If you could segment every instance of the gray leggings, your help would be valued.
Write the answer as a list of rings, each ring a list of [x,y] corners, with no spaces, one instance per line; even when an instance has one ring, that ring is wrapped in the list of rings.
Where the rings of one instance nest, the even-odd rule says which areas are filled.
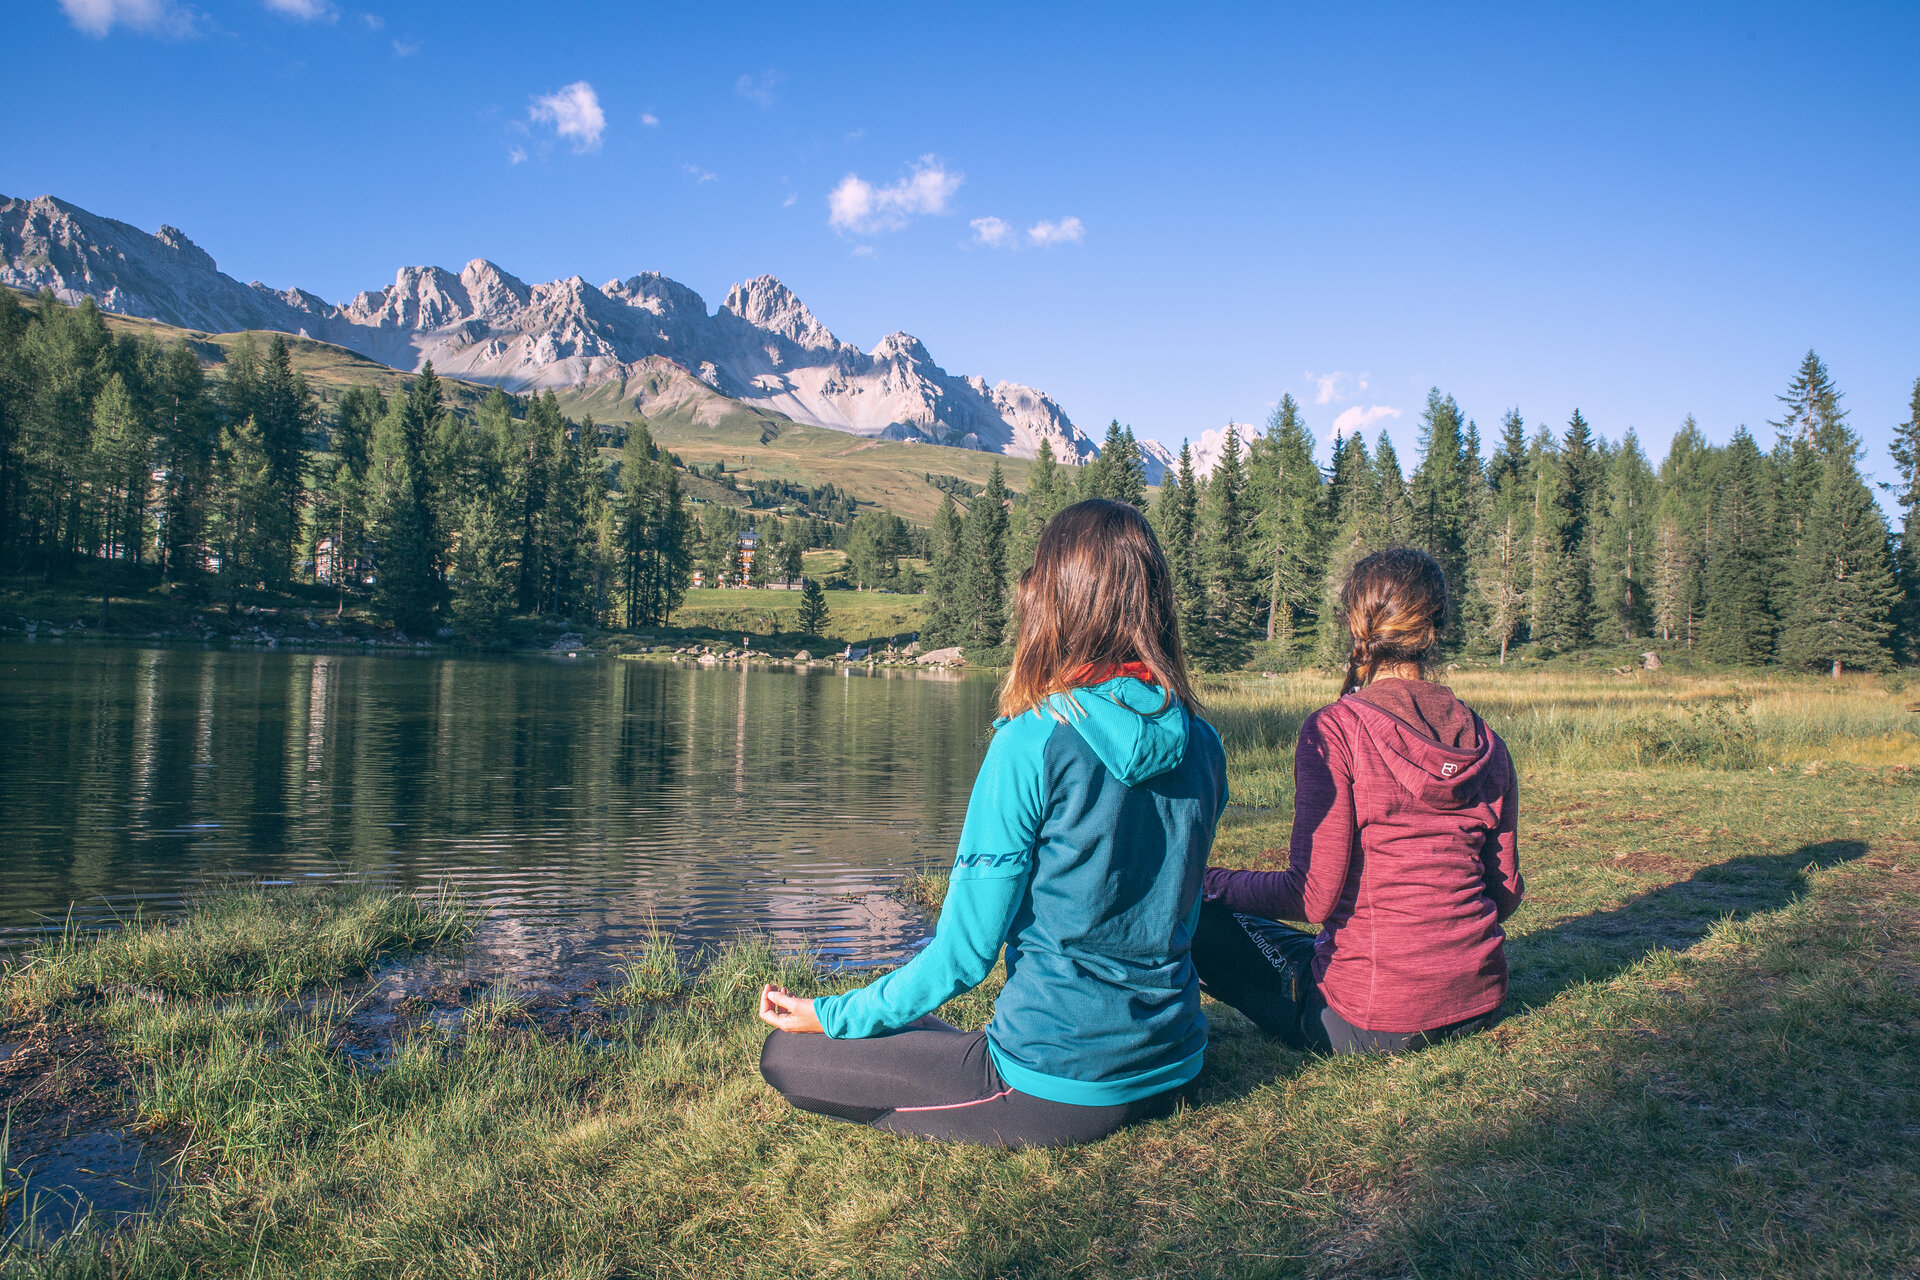
[[[1312,973],[1315,936],[1278,922],[1231,911],[1215,903],[1205,903],[1190,954],[1208,995],[1241,1011],[1265,1031],[1297,1050],[1330,1053],[1398,1052],[1484,1029],[1495,1020],[1495,1012],[1413,1033],[1378,1032],[1354,1026],[1328,1005]]]
[[[992,1063],[984,1031],[963,1032],[930,1016],[903,1030],[871,1038],[838,1040],[816,1033],[771,1032],[762,1049],[760,1067],[763,1078],[797,1108],[878,1128],[942,1141],[1011,1148],[1060,1146],[1097,1140],[1131,1123],[1171,1113],[1181,1092],[1177,1089],[1119,1106],[1088,1106],[1060,1103],[1025,1094],[1006,1085]]]

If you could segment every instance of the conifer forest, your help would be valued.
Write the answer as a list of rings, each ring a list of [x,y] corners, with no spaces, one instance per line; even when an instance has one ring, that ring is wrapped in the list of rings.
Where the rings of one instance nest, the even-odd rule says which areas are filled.
[[[612,432],[563,415],[553,395],[488,394],[472,412],[454,410],[429,364],[398,396],[355,385],[322,398],[294,368],[285,339],[244,340],[211,372],[188,344],[112,333],[91,302],[68,308],[46,294],[28,305],[0,294],[0,572],[56,579],[87,569],[230,601],[242,589],[322,584],[405,633],[485,641],[515,615],[538,614],[606,627],[665,628],[692,582],[805,587],[804,554],[828,546],[844,552],[844,586],[924,594],[923,647],[956,645],[989,662],[1012,639],[1014,586],[1050,516],[1072,502],[1097,495],[1148,511],[1172,567],[1188,654],[1210,670],[1338,664],[1345,651],[1336,594],[1350,565],[1377,548],[1415,545],[1442,562],[1452,590],[1448,650],[1493,662],[1633,645],[1720,664],[1842,672],[1920,660],[1920,378],[1886,459],[1867,459],[1833,378],[1814,351],[1784,375],[1776,419],[1715,442],[1689,416],[1656,460],[1629,429],[1611,438],[1575,410],[1559,422],[1508,410],[1489,439],[1442,389],[1430,391],[1420,419],[1418,456],[1403,462],[1387,435],[1340,437],[1323,464],[1302,406],[1285,396],[1260,432],[1231,429],[1209,474],[1186,446],[1156,491],[1131,431],[1114,422],[1096,459],[1063,466],[1044,443],[1018,493],[995,466],[984,488],[929,473],[943,497],[930,529],[832,490],[772,485],[742,505],[690,500],[691,470],[639,425]],[[1886,488],[1900,524],[1890,528],[1871,484]]]

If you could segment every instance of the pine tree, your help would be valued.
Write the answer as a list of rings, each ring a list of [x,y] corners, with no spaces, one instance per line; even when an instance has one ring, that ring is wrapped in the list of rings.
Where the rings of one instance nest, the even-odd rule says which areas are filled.
[[[489,495],[471,498],[463,509],[458,542],[453,558],[451,613],[456,627],[470,642],[495,639],[513,611],[517,575],[511,558],[514,547],[514,523],[508,510]]]
[[[1713,482],[1704,573],[1704,604],[1701,625],[1701,652],[1714,661],[1745,665],[1761,664],[1771,656],[1775,621],[1769,604],[1774,538],[1770,471],[1766,460],[1743,425],[1722,452]]]
[[[1040,536],[1047,524],[1073,497],[1073,488],[1057,461],[1050,441],[1043,436],[1028,472],[1025,500],[1015,509],[1011,521],[1007,559],[1010,592],[1022,571],[1032,565]]]
[[[1002,644],[1009,620],[1006,599],[1007,494],[1000,466],[996,461],[990,472],[987,486],[968,512],[962,531],[959,626],[962,644],[976,648],[991,648]]]
[[[1260,574],[1248,563],[1247,550],[1254,541],[1246,470],[1236,426],[1228,424],[1221,456],[1206,486],[1205,518],[1201,535],[1202,563],[1210,612],[1209,632],[1202,650],[1218,667],[1239,666],[1245,659],[1262,584]]]
[[[1631,428],[1608,463],[1595,540],[1594,591],[1597,625],[1605,624],[1609,636],[1629,640],[1645,634],[1651,613],[1649,582],[1654,551],[1653,518],[1657,481]]]
[[[961,594],[964,578],[962,554],[962,523],[951,492],[945,492],[930,533],[932,572],[924,639],[926,648],[941,648],[956,642],[961,632]]]
[[[222,582],[227,588],[229,610],[236,608],[239,585],[265,582],[273,571],[278,554],[279,492],[274,480],[271,461],[258,428],[250,417],[224,426],[217,455],[216,490],[218,494],[213,531]]]
[[[1331,535],[1321,596],[1318,654],[1320,662],[1330,665],[1343,663],[1348,653],[1351,640],[1339,617],[1340,592],[1354,565],[1366,555],[1385,546],[1386,525],[1379,493],[1380,473],[1369,454],[1363,437],[1356,433],[1336,440],[1329,475],[1327,506]]]
[[[274,334],[266,355],[247,385],[251,407],[267,453],[271,480],[281,502],[271,531],[276,547],[271,573],[272,581],[286,581],[291,575],[292,548],[301,527],[301,511],[305,501],[305,475],[308,437],[317,425],[317,412],[305,377],[292,369],[290,350],[284,335]],[[437,397],[438,389],[429,367],[422,376]]]
[[[1711,475],[1717,456],[1707,445],[1690,413],[1673,439],[1658,476],[1660,495],[1656,503],[1654,531],[1655,544],[1651,586],[1653,607],[1652,628],[1663,642],[1679,641],[1691,650],[1697,642],[1703,595],[1701,571],[1707,545],[1708,513],[1711,502]]]
[[[1899,471],[1893,494],[1902,511],[1895,579],[1901,595],[1895,616],[1900,646],[1908,662],[1920,661],[1920,378],[1916,378],[1912,391],[1909,418],[1896,427],[1890,453]]]
[[[1325,568],[1326,539],[1323,477],[1313,457],[1314,443],[1292,397],[1285,394],[1269,420],[1265,437],[1256,439],[1251,449],[1250,482],[1256,529],[1260,538],[1258,571],[1264,579],[1264,623],[1266,640],[1290,649],[1299,630],[1311,630]]]
[[[1207,606],[1204,578],[1200,566],[1198,537],[1200,485],[1194,471],[1191,445],[1184,440],[1174,472],[1164,481],[1155,510],[1157,532],[1169,564],[1179,617],[1183,649],[1191,658],[1201,651],[1206,631]]]
[[[1144,459],[1129,427],[1124,429],[1116,419],[1111,421],[1098,455],[1092,462],[1082,467],[1077,486],[1079,499],[1102,498],[1129,503],[1140,509],[1145,510],[1145,470]]]
[[[1781,661],[1796,667],[1829,667],[1836,679],[1846,667],[1881,671],[1889,665],[1893,610],[1898,598],[1884,517],[1855,467],[1851,438],[1830,437],[1825,473],[1805,523],[1805,532],[1790,567],[1791,597],[1779,640]]]
[[[830,623],[831,616],[822,587],[815,579],[807,578],[803,580],[799,612],[799,629],[805,636],[822,637],[826,626]]]
[[[418,404],[397,402],[376,427],[373,444],[371,522],[375,549],[373,571],[375,603],[400,632],[421,636],[433,630],[442,596],[441,547],[431,499],[433,488],[427,462]]]
[[[120,373],[109,373],[93,403],[92,428],[87,461],[101,556],[109,562],[119,561],[138,565],[145,542],[144,515],[151,468],[149,427]]]
[[[1592,606],[1593,520],[1602,485],[1602,460],[1596,451],[1591,429],[1576,408],[1560,443],[1553,468],[1552,517],[1548,527],[1551,538],[1552,571],[1550,608],[1545,613],[1545,633],[1534,636],[1562,653],[1582,647],[1590,639]]]
[[[1450,606],[1455,615],[1446,620],[1450,629],[1457,623],[1465,576],[1471,520],[1476,493],[1477,458],[1471,457],[1464,437],[1462,414],[1451,396],[1443,396],[1437,387],[1431,389],[1422,416],[1420,440],[1423,455],[1410,484],[1411,543],[1433,555],[1440,563],[1450,586]]]

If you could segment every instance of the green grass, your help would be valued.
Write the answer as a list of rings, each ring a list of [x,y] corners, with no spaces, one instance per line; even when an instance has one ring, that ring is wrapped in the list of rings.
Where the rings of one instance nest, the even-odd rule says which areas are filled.
[[[799,630],[800,591],[719,588],[688,590],[684,603],[672,616],[675,627],[684,630],[698,629],[772,637],[776,632],[791,636]],[[926,597],[883,593],[838,590],[823,592],[830,612],[824,635],[831,640],[857,641],[918,631],[922,624]]]
[[[1903,1276],[1920,1256],[1920,844],[1920,761],[1871,682],[1841,688],[1751,680],[1752,757],[1693,747],[1686,761],[1641,732],[1647,717],[1680,723],[1729,694],[1713,680],[1617,689],[1600,679],[1472,676],[1462,690],[1508,726],[1523,779],[1522,858],[1530,892],[1509,927],[1514,986],[1505,1021],[1491,1033],[1397,1058],[1312,1059],[1283,1050],[1219,1005],[1196,1107],[1084,1148],[1014,1154],[920,1143],[792,1111],[759,1082],[753,998],[763,980],[815,994],[849,982],[752,941],[691,958],[656,936],[602,997],[626,1018],[575,1038],[541,1032],[510,985],[486,992],[455,1028],[422,1022],[376,1069],[341,1048],[351,995],[324,992],[385,947],[456,941],[463,912],[397,932],[352,900],[281,910],[270,893],[175,925],[55,947],[46,960],[1,978],[9,1005],[96,1029],[133,1068],[127,1104],[139,1123],[185,1144],[185,1182],[154,1221],[113,1235],[83,1229],[54,1244],[17,1237],[0,1250],[0,1275],[511,1276]],[[1291,762],[1275,740],[1319,695],[1307,682],[1248,681],[1210,687],[1238,794]],[[1270,867],[1284,858],[1286,811],[1236,806],[1220,830],[1217,864]],[[982,1024],[998,978],[941,1011],[959,1026]],[[177,972],[176,995],[159,1004],[114,984]],[[34,995],[58,972],[97,988],[86,1003]],[[265,936],[311,962],[278,970],[251,960]],[[278,998],[297,970],[320,984],[298,1004]],[[902,890],[931,907],[942,891],[936,874]],[[139,969],[134,958],[157,952],[184,957]]]

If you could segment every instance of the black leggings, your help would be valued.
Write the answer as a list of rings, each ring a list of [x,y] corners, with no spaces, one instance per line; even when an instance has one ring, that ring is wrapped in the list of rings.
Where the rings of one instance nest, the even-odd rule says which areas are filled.
[[[871,1038],[838,1040],[816,1033],[771,1032],[762,1049],[760,1067],[763,1078],[797,1108],[878,1128],[943,1141],[1013,1148],[1059,1146],[1096,1140],[1134,1122],[1171,1113],[1181,1093],[1179,1089],[1117,1106],[1084,1106],[1051,1101],[1017,1091],[1004,1083],[991,1060],[984,1031],[966,1033],[930,1016],[903,1030]]]
[[[1353,1026],[1328,1005],[1313,975],[1314,935],[1278,922],[1231,911],[1213,902],[1203,905],[1191,955],[1207,994],[1241,1011],[1261,1028],[1296,1050],[1329,1053],[1397,1052],[1485,1029],[1494,1021],[1495,1012],[1419,1032],[1379,1032]]]

